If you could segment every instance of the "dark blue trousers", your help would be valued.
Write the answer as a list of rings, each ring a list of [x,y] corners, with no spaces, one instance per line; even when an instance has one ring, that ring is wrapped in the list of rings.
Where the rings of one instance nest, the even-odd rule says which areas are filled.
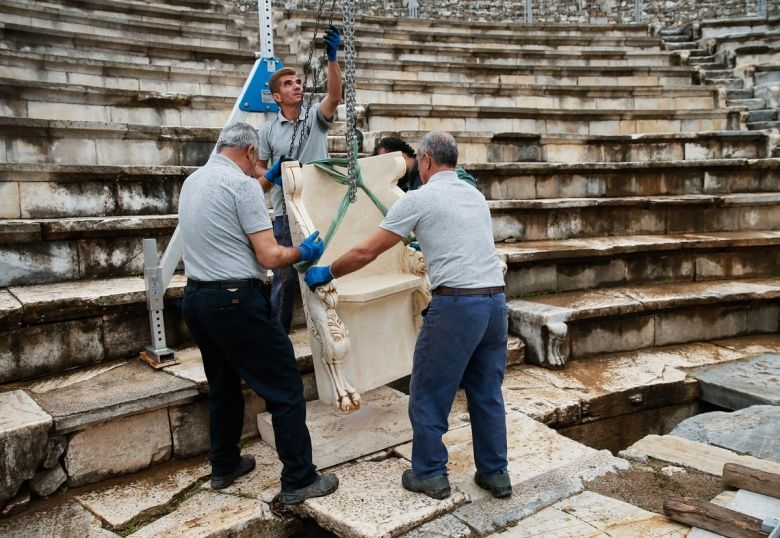
[[[209,405],[210,458],[213,474],[224,475],[233,471],[239,463],[240,451],[238,444],[242,432],[244,412],[244,401],[241,389],[241,379],[245,380],[249,387],[265,400],[267,410],[271,413],[277,452],[283,466],[281,481],[283,490],[296,489],[311,484],[317,477],[312,461],[311,439],[306,424],[306,408],[301,377],[296,362],[291,342],[272,312],[268,299],[259,288],[241,288],[233,291],[218,289],[199,289],[189,283],[185,288],[183,310],[186,323],[201,352],[206,375],[209,383]]]
[[[448,429],[448,419],[457,389],[461,383],[466,393],[471,424],[474,455],[477,471],[483,475],[492,475],[507,469],[507,440],[504,404],[501,388],[505,372],[508,325],[508,312],[504,293],[491,295],[445,296],[434,295],[424,315],[424,324],[416,343],[410,386],[409,415],[413,430],[412,469],[421,479],[446,474],[448,455],[441,438]]]
[[[300,288],[297,270],[291,266],[273,270],[274,277],[271,292],[271,303],[274,313],[279,319],[284,330],[289,334],[291,328],[293,313],[293,309],[296,297],[300,295]],[[283,215],[275,217],[273,224],[273,233],[278,244],[289,247],[293,245],[287,216]]]

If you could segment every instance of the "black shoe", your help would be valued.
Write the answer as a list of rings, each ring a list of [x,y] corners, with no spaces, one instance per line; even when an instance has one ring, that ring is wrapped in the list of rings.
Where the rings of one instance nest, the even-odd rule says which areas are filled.
[[[237,478],[247,474],[255,468],[255,458],[251,455],[242,455],[238,465],[235,470],[228,474],[223,476],[219,476],[212,474],[210,483],[213,489],[223,489],[231,485],[234,481]]]
[[[490,491],[494,498],[505,498],[511,496],[512,492],[511,480],[508,473],[505,469],[504,471],[490,476],[484,476],[477,472],[475,474],[474,479],[477,485],[481,488]]]
[[[414,492],[422,493],[434,499],[440,500],[445,499],[451,495],[449,480],[446,475],[440,475],[421,480],[411,469],[404,471],[402,478],[402,485],[406,490]]]
[[[331,473],[319,473],[317,477],[313,483],[307,486],[289,491],[282,490],[278,500],[284,505],[292,505],[301,503],[309,498],[324,496],[333,493],[338,488],[339,482],[338,477]]]

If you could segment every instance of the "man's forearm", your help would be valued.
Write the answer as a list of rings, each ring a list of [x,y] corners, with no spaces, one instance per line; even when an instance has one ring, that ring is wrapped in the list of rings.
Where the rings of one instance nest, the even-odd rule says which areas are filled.
[[[289,266],[299,261],[301,256],[300,249],[297,247],[291,247],[277,246],[277,249],[267,254],[261,260],[257,260],[267,269],[275,269]]]
[[[338,61],[328,61],[327,70],[327,93],[329,98],[333,99],[335,104],[337,105],[341,99],[342,93],[342,79],[340,67]]]
[[[331,266],[331,274],[336,278],[349,274],[363,268],[376,258],[372,253],[359,247],[355,247],[336,260]]]

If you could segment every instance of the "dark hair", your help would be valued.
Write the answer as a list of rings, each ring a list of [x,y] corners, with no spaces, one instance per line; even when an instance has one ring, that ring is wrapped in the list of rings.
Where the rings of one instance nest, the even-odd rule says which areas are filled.
[[[396,137],[384,137],[376,143],[373,151],[373,155],[377,155],[380,149],[384,149],[386,153],[400,151],[410,157],[415,158],[415,152],[411,146],[408,143],[401,139]]]
[[[278,93],[280,89],[280,79],[285,76],[297,75],[297,71],[293,68],[288,67],[284,67],[273,74],[269,80],[269,89],[273,95],[273,93]]]

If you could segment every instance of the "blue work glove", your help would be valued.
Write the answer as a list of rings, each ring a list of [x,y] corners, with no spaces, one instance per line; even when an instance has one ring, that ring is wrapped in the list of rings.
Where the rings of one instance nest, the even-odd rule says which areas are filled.
[[[282,180],[281,169],[282,163],[288,160],[283,156],[277,160],[266,172],[263,176],[266,180],[278,186],[282,186]]]
[[[341,39],[339,30],[335,26],[331,25],[325,33],[323,40],[325,41],[327,57],[329,61],[336,61],[337,57],[337,53]]]
[[[298,246],[300,253],[300,261],[316,261],[322,256],[324,249],[324,242],[318,238],[320,232],[316,231],[312,234]]]
[[[417,241],[413,241],[408,244],[408,246],[418,251],[421,251],[421,248],[418,242]]]
[[[312,291],[317,287],[321,285],[326,284],[331,281],[334,277],[331,271],[331,266],[313,266],[306,271],[304,278],[306,283]]]

